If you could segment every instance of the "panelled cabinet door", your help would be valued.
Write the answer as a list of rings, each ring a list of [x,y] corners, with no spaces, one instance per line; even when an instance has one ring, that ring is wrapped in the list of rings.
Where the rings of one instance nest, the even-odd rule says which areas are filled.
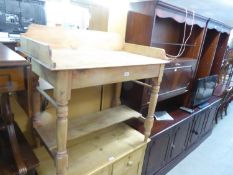
[[[201,134],[200,131],[201,133],[201,120],[203,117],[202,118],[203,113],[201,112],[198,114],[197,115],[193,120],[192,128],[191,128],[190,132],[190,136],[189,140],[188,145],[191,145],[196,142]]]
[[[141,166],[142,162],[144,159],[144,149],[140,149],[128,155],[117,162],[113,164],[113,168],[112,175],[141,175]]]
[[[199,117],[200,123],[199,131],[198,132],[200,133],[199,136],[203,136],[201,135],[205,134],[205,130],[206,122],[208,118],[209,112],[211,112],[207,109],[205,109],[205,110],[201,112],[201,116]]]
[[[146,152],[147,152],[146,159],[145,157],[144,165],[143,169],[147,169],[146,170],[145,174],[148,175],[152,174],[156,172],[166,164],[166,159],[168,148],[170,141],[171,133],[169,132],[167,132],[160,135],[158,135],[160,136],[151,140],[153,141],[150,142]],[[147,159],[149,160],[146,160]]]
[[[216,105],[214,106],[209,108],[209,111],[207,116],[206,117],[206,122],[204,130],[204,132],[208,132],[209,131],[213,128],[214,122],[215,117],[217,112],[217,106]]]
[[[182,124],[181,124],[174,129],[174,133],[171,144],[171,149],[169,157],[169,159],[172,159],[179,155],[180,153],[184,151],[186,147],[186,143],[189,131],[190,131],[191,127],[191,122],[189,121],[187,122],[186,122]]]

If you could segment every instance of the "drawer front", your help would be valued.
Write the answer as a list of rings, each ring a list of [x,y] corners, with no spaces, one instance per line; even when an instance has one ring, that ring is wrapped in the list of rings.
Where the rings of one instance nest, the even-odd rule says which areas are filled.
[[[111,165],[107,167],[100,170],[96,172],[91,174],[92,175],[111,175],[111,167],[110,169]]]
[[[141,175],[142,163],[144,159],[144,155],[145,149],[142,148],[142,149],[137,150],[134,152],[121,159],[120,160],[113,164],[113,168],[112,175]]]
[[[192,60],[188,61],[187,60],[185,61],[180,61],[172,62],[168,64],[166,64],[164,71],[164,73],[160,88],[159,97],[159,101],[176,96],[181,94],[187,91],[187,87],[188,87],[191,80],[192,80],[193,74],[195,71],[196,60]]]
[[[15,68],[1,68],[0,71],[0,91],[1,93],[6,92],[22,90],[25,88],[24,79],[24,72],[23,67]]]

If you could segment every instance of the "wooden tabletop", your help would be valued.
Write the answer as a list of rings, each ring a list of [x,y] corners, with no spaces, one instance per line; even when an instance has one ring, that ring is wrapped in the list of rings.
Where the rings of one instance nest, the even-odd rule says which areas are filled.
[[[18,54],[1,43],[0,44],[0,67],[11,66],[27,65],[28,63],[26,59]]]
[[[53,58],[55,65],[56,63],[56,68],[54,68],[54,70],[73,69],[84,69],[105,68],[119,67],[130,66],[138,66],[147,65],[164,64],[168,62],[168,61],[160,59],[153,58],[141,55],[131,53],[124,51],[117,51],[95,50],[91,50],[83,49],[85,50],[60,49],[56,49],[58,50],[53,50]]]
[[[164,64],[168,62],[164,49],[133,45],[128,43],[124,43],[122,38],[118,33],[100,32],[88,30],[84,31],[80,30],[71,30],[60,27],[52,27],[32,24],[29,28],[27,32],[21,35],[20,44],[20,51],[29,56],[36,62],[50,70],[54,71],[63,70],[76,70],[91,69],[108,68],[131,67],[136,66],[159,65]]]

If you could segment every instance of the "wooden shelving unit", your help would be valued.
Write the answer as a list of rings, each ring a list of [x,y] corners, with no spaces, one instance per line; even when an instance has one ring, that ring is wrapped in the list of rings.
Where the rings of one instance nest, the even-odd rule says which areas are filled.
[[[202,16],[194,13],[194,21],[193,18],[193,12],[187,10],[187,19],[186,16],[186,10],[166,3],[162,1],[147,1],[143,2],[139,2],[131,3],[128,17],[126,35],[126,42],[137,44],[141,44],[165,49],[166,53],[173,56],[177,56],[183,44],[184,51],[176,60],[166,64],[162,82],[159,94],[159,101],[165,100],[175,96],[183,94],[187,92],[189,88],[189,85],[192,81],[195,75],[197,63],[201,52],[203,39],[205,36],[205,29],[208,18]],[[189,35],[191,31],[190,37],[185,44],[182,40],[185,32],[185,40]],[[183,78],[184,78],[184,81],[178,81]],[[189,58],[191,62],[187,62]],[[186,25],[186,31],[185,28],[185,23]]]
[[[126,106],[122,105],[120,106],[119,106],[108,109],[87,115],[86,115],[69,120],[68,132],[67,139],[68,143],[70,141],[97,131],[123,122],[129,119],[134,118],[140,118],[142,115]],[[49,149],[52,154],[56,148],[56,123],[49,123],[48,125],[40,126],[35,126],[35,129],[47,147],[48,151]]]
[[[231,29],[231,27],[224,24],[218,21],[212,20],[214,19],[209,19],[209,20],[206,26],[206,34],[205,38],[202,43],[204,43],[201,55],[199,59],[200,59],[198,68],[196,78],[200,78],[211,75],[218,74],[220,70],[222,63],[223,58],[225,54],[230,33]]]
[[[220,36],[217,48],[216,49],[216,53],[214,58],[213,63],[211,70],[211,75],[218,74],[219,74],[221,68],[222,62],[226,52],[227,45],[229,38],[229,33],[221,33]]]
[[[36,132],[40,137],[51,155],[55,159],[56,171],[49,168],[42,168],[46,164],[42,163],[41,174],[52,174],[55,172],[60,175],[74,174],[103,175],[122,175],[141,174],[141,167],[145,149],[154,119],[153,116],[157,101],[158,93],[165,63],[167,63],[165,53],[163,49],[153,48],[124,43],[118,35],[109,33],[89,31],[80,31],[68,30],[61,27],[49,27],[37,25],[31,25],[26,33],[21,38],[21,51],[31,57],[32,68],[33,72],[53,86],[53,97],[48,96],[44,90],[34,87],[33,102],[34,116],[38,115],[39,98],[38,91],[46,98],[47,98],[56,109],[57,114],[56,127],[54,122],[46,126],[35,127]],[[68,102],[71,97],[71,90],[75,89],[108,84],[115,83],[115,90],[112,108],[88,115],[72,120],[68,121]],[[151,85],[140,83],[143,85],[151,88],[150,103],[147,118],[145,119],[145,128],[144,137],[139,133],[131,128],[120,123],[131,118],[139,118],[141,114],[125,106],[121,105],[120,97],[121,89],[121,82],[132,81],[139,84],[138,79],[153,78]],[[51,160],[46,161],[44,155],[39,153],[39,158],[50,165]],[[69,156],[69,171],[68,168],[68,154]],[[35,121],[34,126],[38,126]]]
[[[166,56],[172,55],[176,56],[179,52],[180,49],[183,44],[183,38],[186,24],[185,40],[191,32],[190,37],[184,45],[184,51],[179,57],[166,64],[164,70],[163,79],[161,83],[158,100],[159,102],[174,97],[185,94],[189,91],[196,76],[200,56],[202,52],[203,43],[206,33],[206,25],[208,20],[209,19],[198,14],[194,14],[194,21],[192,11],[187,10],[187,19],[186,16],[186,10],[166,3],[162,1],[146,1],[140,2],[131,3],[128,15],[126,34],[126,42],[137,44],[141,44],[154,47],[163,48],[168,55]],[[147,111],[150,92],[146,87],[142,88],[137,85],[130,85],[128,82],[123,85],[122,99],[124,103],[141,112]],[[134,97],[133,93],[138,93],[142,94],[142,97]],[[182,97],[182,100],[184,104],[186,99]],[[144,80],[145,82],[150,83],[150,80]]]
[[[209,75],[210,73],[213,62],[214,57],[216,52],[217,44],[219,40],[220,34],[216,31],[212,29],[211,30],[207,30],[207,31],[203,48],[203,51],[200,60],[197,76],[199,78],[205,77]]]

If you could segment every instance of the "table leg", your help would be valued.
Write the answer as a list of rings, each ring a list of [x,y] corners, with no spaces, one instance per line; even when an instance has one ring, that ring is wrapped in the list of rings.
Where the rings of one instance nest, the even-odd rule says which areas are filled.
[[[39,120],[40,122],[41,104],[41,98],[40,94],[37,90],[36,88],[39,84],[38,79],[39,81],[39,77],[35,74],[33,72],[32,77],[32,126],[33,128],[38,125]],[[40,138],[38,136],[32,128],[32,133],[34,140],[35,143],[38,148],[41,144]]]
[[[148,111],[147,117],[144,123],[144,127],[145,129],[144,134],[145,136],[144,141],[146,142],[149,137],[151,133],[151,130],[153,126],[154,120],[154,114],[157,103],[158,95],[160,87],[160,84],[162,80],[164,68],[164,65],[161,65],[160,68],[159,72],[159,76],[156,78],[152,78],[152,87],[151,91],[150,100]]]
[[[57,175],[65,175],[67,174],[68,162],[68,157],[66,145],[67,139],[68,121],[67,116],[68,118],[68,105],[66,104],[59,104],[57,110],[57,148],[56,161]]]
[[[157,78],[153,79],[152,80],[152,87],[151,91],[149,107],[148,110],[148,114],[145,120],[144,125],[145,130],[144,134],[145,136],[145,140],[143,141],[147,141],[147,140],[149,137],[151,133],[151,130],[153,126],[154,118],[154,114],[157,102],[159,89],[160,89],[159,82]]]
[[[15,161],[18,171],[19,175],[24,175],[27,173],[27,169],[22,157],[18,143],[17,139],[13,122],[14,122],[14,116],[11,110],[10,104],[9,97],[8,93],[3,93],[2,95],[1,93],[1,98],[0,103],[1,107],[1,116],[6,127],[9,137],[9,139],[11,147]]]
[[[56,100],[57,106],[56,112],[57,118],[56,128],[57,138],[57,150],[55,164],[56,162],[56,171],[57,175],[67,175],[68,163],[67,143],[68,123],[68,101],[70,100],[71,94],[71,74],[68,72],[65,73],[63,72],[59,74],[58,75],[58,76],[56,88],[54,88],[54,96]]]

